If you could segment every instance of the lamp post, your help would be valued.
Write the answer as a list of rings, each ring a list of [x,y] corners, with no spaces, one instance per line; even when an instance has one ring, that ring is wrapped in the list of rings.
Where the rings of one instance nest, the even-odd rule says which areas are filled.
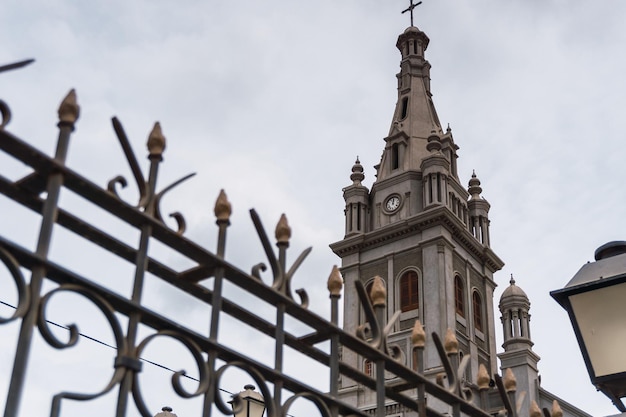
[[[229,402],[233,408],[234,417],[262,417],[265,410],[265,404],[263,396],[259,392],[255,391],[255,386],[249,384],[244,386],[244,390],[238,394],[240,401],[240,407],[235,400]]]
[[[621,412],[626,412],[626,407],[621,399],[626,396],[626,241],[612,241],[598,248],[595,253],[595,261],[584,265],[563,289],[552,291],[551,295],[568,313],[589,374],[593,384],[608,397]]]

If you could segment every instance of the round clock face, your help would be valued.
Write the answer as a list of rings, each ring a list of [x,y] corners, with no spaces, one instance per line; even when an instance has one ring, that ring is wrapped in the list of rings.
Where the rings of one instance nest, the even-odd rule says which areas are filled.
[[[400,198],[397,196],[392,196],[387,199],[385,206],[386,210],[390,212],[394,211],[398,209],[400,205]]]

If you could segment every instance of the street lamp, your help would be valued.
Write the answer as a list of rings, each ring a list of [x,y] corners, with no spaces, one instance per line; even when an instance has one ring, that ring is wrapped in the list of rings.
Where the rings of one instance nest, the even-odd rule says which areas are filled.
[[[238,407],[235,401],[229,401],[233,409],[234,417],[262,417],[265,410],[265,405],[263,396],[259,392],[255,391],[255,386],[249,384],[244,386],[244,391],[239,393],[240,403],[241,406]]]
[[[626,241],[612,241],[598,248],[595,253],[595,262],[585,264],[563,289],[552,291],[551,295],[568,313],[589,374],[593,384],[608,397],[621,412],[626,412],[626,407],[620,399],[626,396]]]

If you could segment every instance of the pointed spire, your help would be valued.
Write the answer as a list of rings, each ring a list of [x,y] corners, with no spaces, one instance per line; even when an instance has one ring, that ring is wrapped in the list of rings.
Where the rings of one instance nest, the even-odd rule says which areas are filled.
[[[394,114],[386,141],[387,142],[381,162],[377,169],[377,182],[407,171],[421,171],[421,162],[432,153],[427,148],[428,140],[432,131],[437,135],[444,135],[432,99],[432,95],[430,91],[430,65],[424,54],[429,42],[428,38],[422,31],[415,27],[409,27],[399,37],[396,45],[401,53],[400,72],[397,76],[398,82],[398,95]],[[438,143],[431,146],[437,147]]]

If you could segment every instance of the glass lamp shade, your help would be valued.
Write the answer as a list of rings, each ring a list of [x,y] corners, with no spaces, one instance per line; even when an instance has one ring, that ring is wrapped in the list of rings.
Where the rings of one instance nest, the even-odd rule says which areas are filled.
[[[610,242],[596,250],[596,262],[585,264],[562,290],[551,291],[551,296],[568,312],[592,383],[613,401],[619,410],[625,413],[626,407],[617,399],[626,397],[626,356],[623,351],[626,344],[626,242]]]
[[[262,417],[265,410],[265,405],[263,397],[259,392],[255,391],[255,387],[252,385],[246,385],[241,393],[239,393],[239,397],[241,400],[242,406],[238,410],[234,401],[230,402],[233,408],[234,413],[234,417]]]
[[[593,289],[587,292],[571,295],[569,299],[579,332],[590,360],[596,378],[606,377],[615,374],[626,373],[626,355],[624,355],[624,347],[626,347],[626,283],[624,282],[605,287]]]

